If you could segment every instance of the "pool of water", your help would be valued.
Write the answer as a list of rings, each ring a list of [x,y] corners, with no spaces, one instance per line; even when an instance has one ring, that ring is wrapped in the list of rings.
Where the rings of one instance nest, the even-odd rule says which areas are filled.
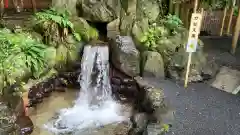
[[[73,101],[76,99],[78,91],[80,90],[68,90],[67,92],[61,93],[53,92],[51,96],[47,98],[44,99],[43,103],[39,104],[38,104],[36,108],[30,108],[28,111],[28,113],[30,117],[33,122],[34,126],[34,130],[32,134],[30,135],[54,135],[47,131],[48,130],[43,129],[43,125],[49,121],[56,113],[59,110],[63,108],[71,107],[73,105]]]
[[[32,134],[30,135],[55,135],[43,128],[43,125],[47,123],[51,118],[55,116],[56,112],[64,108],[72,107],[74,102],[78,96],[79,90],[68,90],[65,92],[61,93],[57,92],[53,92],[51,96],[47,98],[44,99],[43,103],[37,105],[37,107],[28,109],[28,114],[33,122],[34,126],[34,130]],[[130,127],[129,122],[130,121],[124,121],[126,122],[119,123],[115,123],[107,125],[105,125],[95,129],[92,129],[83,133],[82,131],[81,135],[127,135],[127,133]],[[132,110],[132,109],[131,105],[127,104],[123,104],[122,107],[123,110],[120,112],[125,113],[122,115],[128,116],[130,117]]]

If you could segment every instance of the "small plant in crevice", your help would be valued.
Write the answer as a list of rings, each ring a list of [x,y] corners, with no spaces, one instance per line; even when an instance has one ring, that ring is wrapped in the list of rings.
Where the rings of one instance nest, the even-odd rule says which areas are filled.
[[[59,11],[53,8],[50,8],[50,9],[35,13],[34,18],[35,26],[40,29],[39,31],[44,34],[44,39],[46,44],[50,44],[53,42],[51,41],[57,42],[56,44],[65,40],[69,33],[73,34],[73,35],[77,41],[80,41],[81,39],[80,35],[76,32],[75,32],[73,23],[70,20],[70,14],[67,10],[63,9],[62,11]],[[60,37],[60,42],[59,40]]]
[[[157,44],[158,46],[157,41],[166,36],[168,32],[165,28],[166,27],[159,26],[155,23],[152,25],[151,25],[147,31],[147,33],[146,31],[140,41],[147,49],[148,47],[148,50],[154,50],[157,46]]]
[[[16,83],[18,77],[24,74],[27,70],[31,72],[33,77],[38,78],[46,66],[45,55],[45,50],[47,46],[43,44],[32,38],[30,34],[22,32],[20,33],[12,33],[10,30],[6,29],[1,29],[0,32],[0,61],[1,65],[0,66],[0,76],[2,80],[1,82],[3,82],[3,86],[6,87],[15,83]]]

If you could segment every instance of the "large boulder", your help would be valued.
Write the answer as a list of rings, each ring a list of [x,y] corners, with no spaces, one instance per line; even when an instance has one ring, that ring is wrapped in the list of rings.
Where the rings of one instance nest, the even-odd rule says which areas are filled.
[[[0,101],[0,130],[1,128],[0,133],[2,135],[19,135],[21,134],[21,130],[19,126],[16,124],[17,118],[17,116],[12,109],[10,109],[6,102]]]
[[[12,85],[12,86],[6,89],[5,89],[4,93],[2,97],[2,100],[5,104],[6,102],[8,106],[7,106],[11,113],[12,110],[12,114],[14,118],[14,122],[16,125],[16,129],[14,130],[19,130],[18,128],[20,128],[21,135],[28,135],[32,133],[34,126],[32,120],[27,116],[26,115],[24,101],[22,97],[18,95],[13,95],[12,93],[19,91],[20,87],[19,85]],[[19,134],[16,135],[20,135],[20,132]],[[15,135],[17,134],[12,134]],[[20,131],[16,131],[18,132]]]
[[[144,59],[143,73],[143,77],[149,77],[164,78],[165,76],[164,62],[162,57],[160,53],[151,51],[148,51],[144,52],[143,56],[145,60]]]
[[[107,24],[107,35],[108,39],[115,39],[117,35],[120,35],[119,24],[120,26],[120,19],[118,19],[120,18],[116,19],[111,22]]]
[[[81,15],[81,16],[90,21],[95,22],[110,22],[117,18],[118,14],[119,14],[120,8],[121,7],[120,0],[107,0],[103,1],[89,0],[80,0],[78,4],[78,10],[80,11]]]
[[[141,129],[145,128],[144,132],[142,133],[145,135],[150,134],[152,125],[158,125],[159,130],[155,131],[159,133],[160,129],[166,125],[170,125],[173,123],[174,119],[174,111],[171,107],[170,103],[166,98],[163,93],[163,89],[154,87],[153,85],[146,80],[140,77],[136,77],[134,78],[138,85],[140,90],[139,91],[138,100],[136,100],[136,105],[137,105],[140,112],[146,112],[144,113],[148,115],[147,116],[148,121],[146,126],[145,121],[146,117],[145,115],[141,113],[139,114],[135,114],[133,118],[134,122],[139,123],[137,124],[139,125],[135,126],[134,131],[144,131]]]
[[[52,3],[52,7],[56,8],[56,9],[61,11],[61,9],[62,11],[65,7],[67,10],[68,11],[73,15],[76,15],[77,14],[76,5],[78,1],[79,0],[53,0],[51,1]]]
[[[129,76],[134,77],[134,76],[138,76],[140,73],[140,54],[138,50],[137,50],[133,41],[131,37],[129,36],[117,36],[115,40],[112,40],[111,45],[111,61],[115,67]]]
[[[137,16],[136,16],[138,20],[141,19],[143,19],[144,17],[144,19],[149,21],[150,23],[154,22],[157,18],[160,12],[159,3],[157,0],[137,0],[137,6],[136,8]]]
[[[80,17],[74,17],[76,18],[72,18],[71,20],[74,25],[74,28],[76,32],[80,34],[81,38],[85,41],[95,40],[98,39],[98,31],[94,28],[90,26],[86,20]]]
[[[132,30],[132,34],[136,42],[141,42],[141,40],[144,35],[147,31],[149,27],[149,26],[148,22],[149,23],[147,19],[141,19],[143,20],[138,20],[134,22]]]
[[[168,70],[170,77],[171,77],[177,80],[184,80],[186,72],[186,70],[188,59],[188,55],[189,55],[185,50],[184,48],[180,48],[178,52],[174,54],[174,55],[171,59],[170,66],[169,64]],[[195,82],[202,81],[203,79],[202,74],[205,64],[206,66],[207,61],[206,56],[201,48],[199,48],[194,54],[193,52],[192,59],[190,69],[189,78],[189,82]]]

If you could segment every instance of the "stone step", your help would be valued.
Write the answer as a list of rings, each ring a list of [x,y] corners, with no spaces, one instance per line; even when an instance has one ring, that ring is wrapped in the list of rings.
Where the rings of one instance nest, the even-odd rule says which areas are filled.
[[[232,69],[229,67],[224,66],[222,67],[221,67],[219,72],[216,76],[216,77],[213,81],[211,85],[211,86],[221,90],[229,93],[234,94],[236,95],[240,90],[240,71],[233,69]]]

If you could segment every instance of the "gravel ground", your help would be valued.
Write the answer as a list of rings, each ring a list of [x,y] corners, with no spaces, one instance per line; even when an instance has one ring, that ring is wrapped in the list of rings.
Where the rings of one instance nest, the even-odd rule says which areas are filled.
[[[148,79],[149,83],[153,83],[157,87],[163,88],[167,99],[169,100],[176,112],[175,114],[176,120],[173,125],[173,127],[168,135],[240,135],[240,95],[233,95],[216,89],[205,83],[191,84],[188,89],[184,89],[182,84],[177,84],[170,80],[165,80],[160,82],[152,79]],[[231,46],[231,38],[225,37],[227,38],[216,38],[212,39],[206,38],[202,38],[205,44],[205,50],[208,54],[208,59],[210,60],[215,59],[218,65],[232,67],[232,68],[240,70],[240,59],[236,59],[240,57],[240,49],[238,49],[236,55],[234,56],[229,53]]]
[[[191,84],[188,89],[184,89],[182,84],[177,84],[170,80],[161,81],[161,82],[154,80],[148,79],[154,86],[163,88],[166,96],[167,100],[170,100],[170,104],[172,105],[175,110],[175,120],[172,127],[171,132],[167,135],[240,135],[240,97],[238,96],[229,94],[211,87],[207,84],[201,83],[195,84]]]

